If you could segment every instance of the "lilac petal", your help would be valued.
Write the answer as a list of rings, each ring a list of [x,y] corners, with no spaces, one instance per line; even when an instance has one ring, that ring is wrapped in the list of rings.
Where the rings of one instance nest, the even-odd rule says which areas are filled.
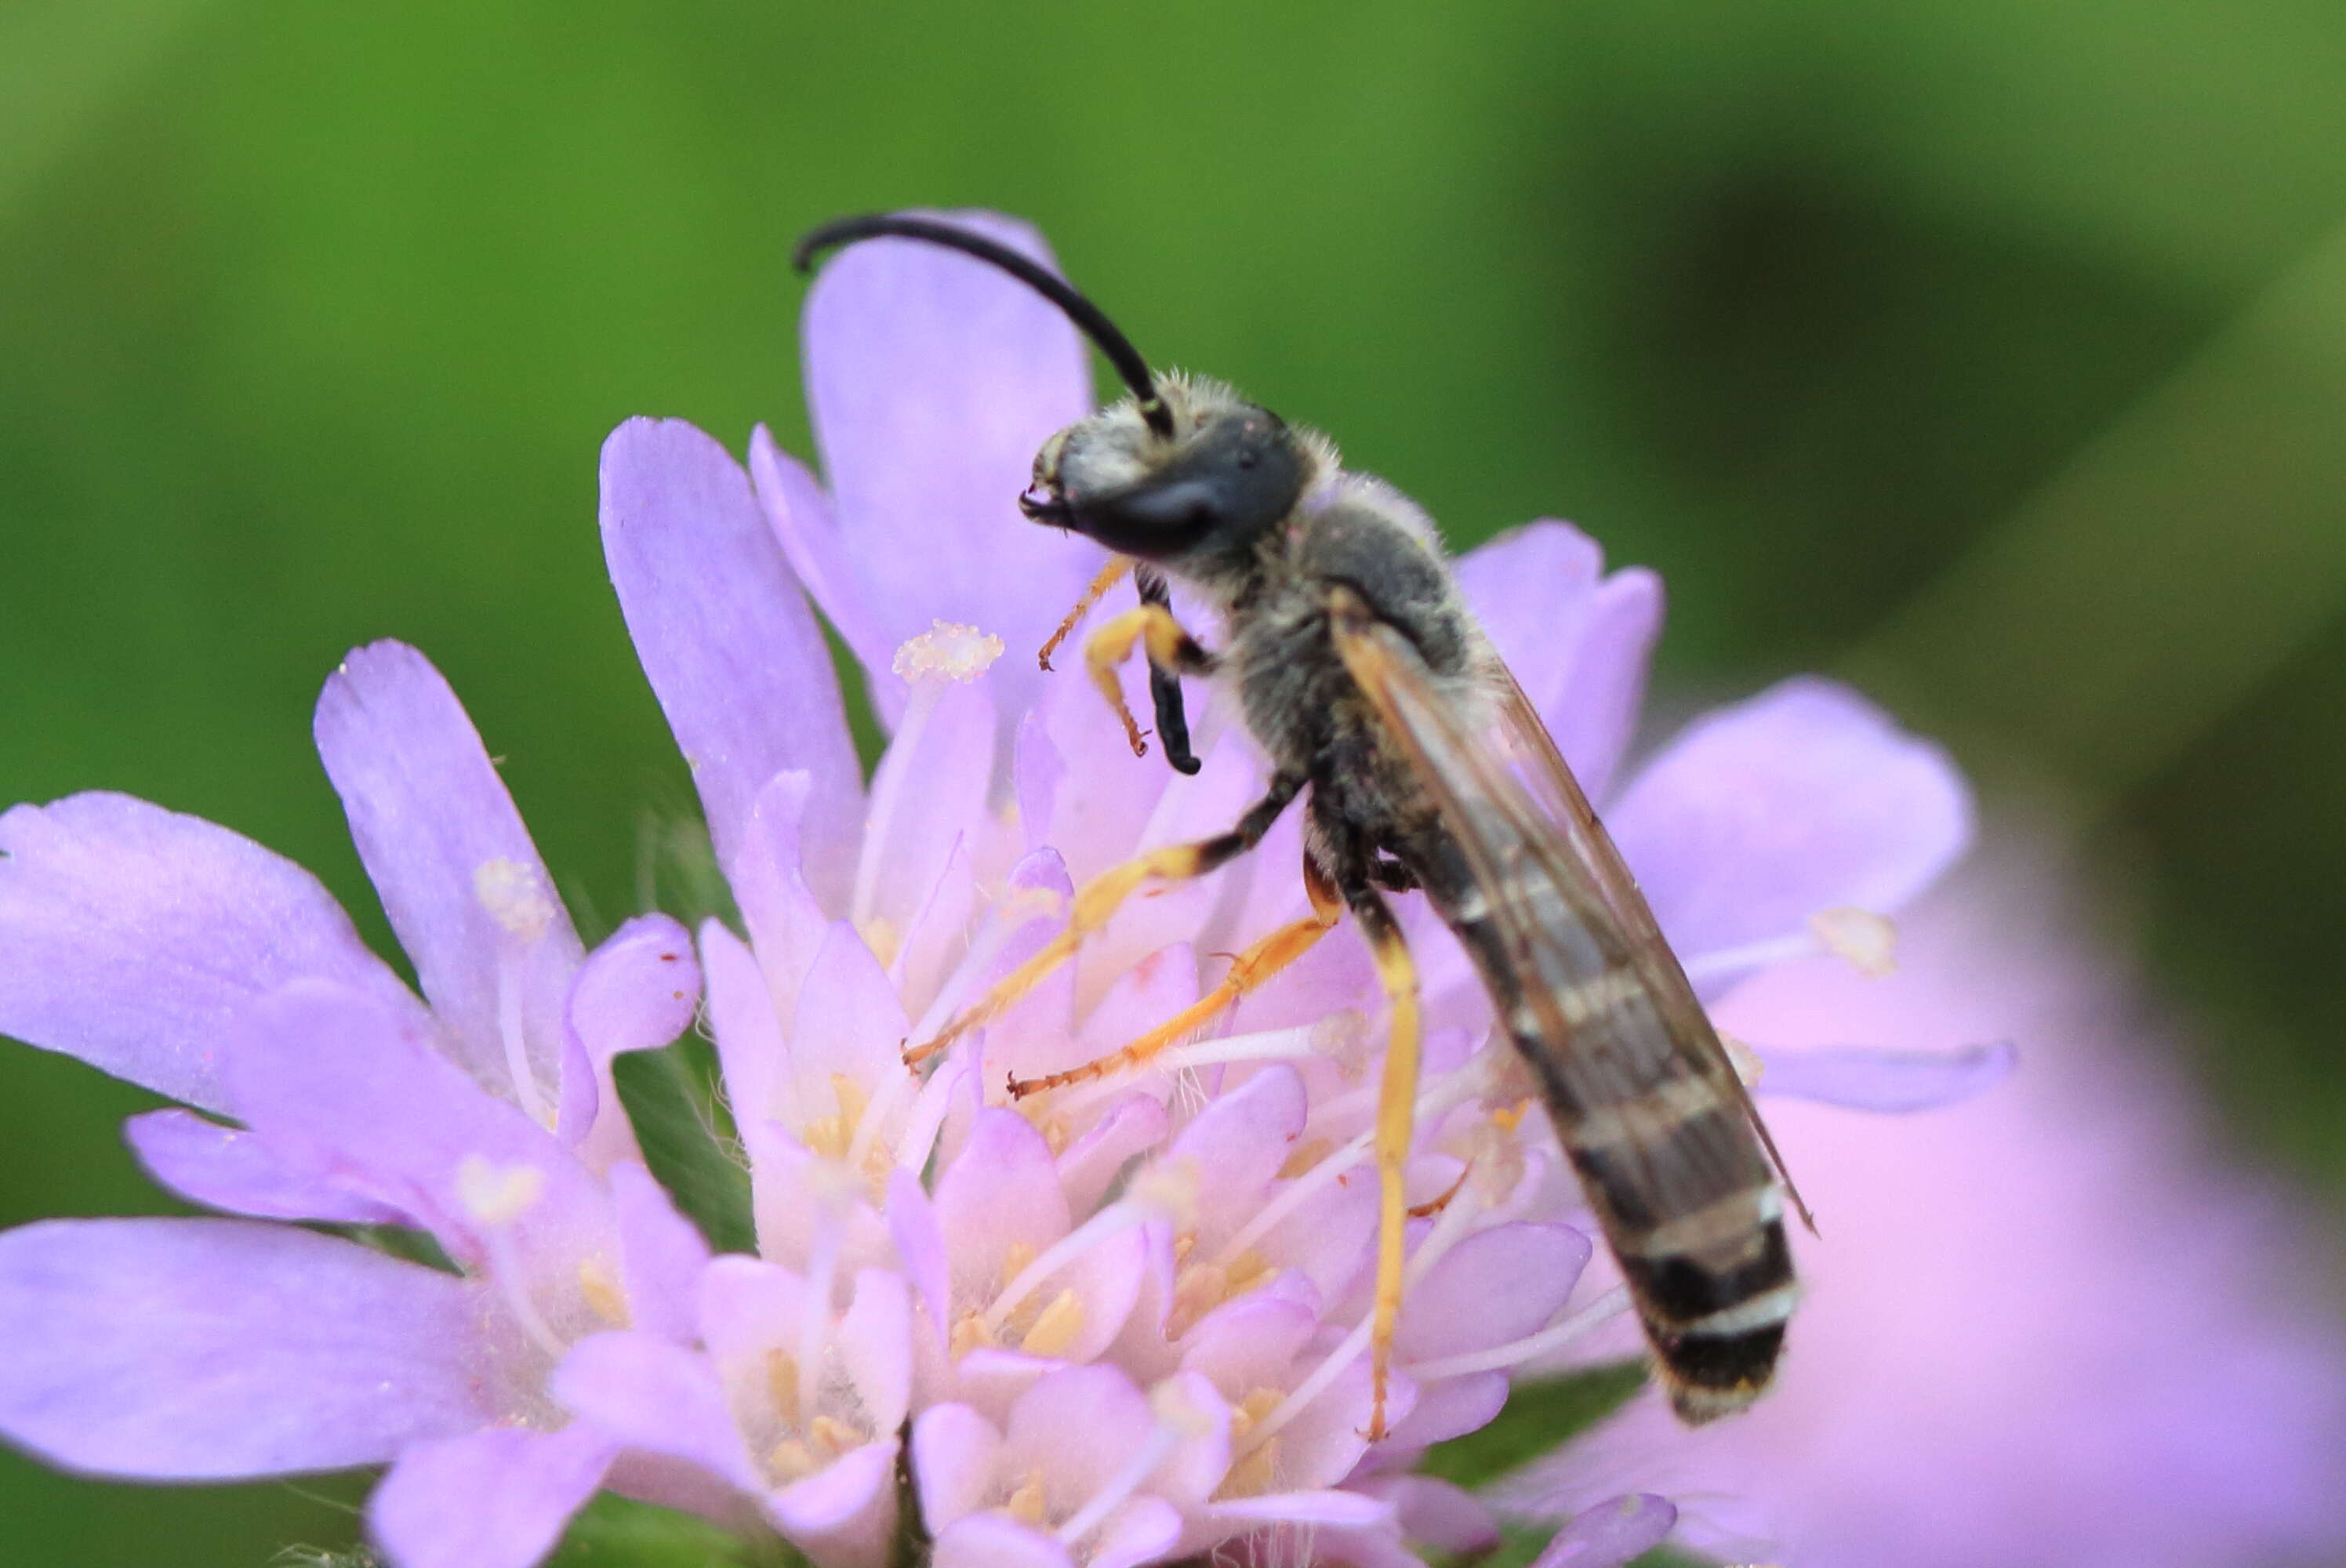
[[[576,1344],[554,1372],[550,1388],[564,1405],[628,1445],[693,1462],[746,1490],[763,1486],[735,1423],[724,1387],[707,1358],[647,1333],[622,1331],[592,1335]]]
[[[1395,1451],[1415,1450],[1480,1430],[1498,1416],[1510,1391],[1506,1374],[1494,1371],[1445,1378],[1423,1387],[1407,1417],[1393,1422],[1386,1439]]]
[[[2009,1043],[1971,1044],[1948,1051],[1902,1050],[1859,1046],[1759,1050],[1764,1069],[1757,1088],[1764,1094],[1806,1099],[1858,1110],[1894,1114],[1944,1108],[1972,1098],[2004,1081],[2017,1066],[2017,1048]]]
[[[1031,655],[1076,598],[1102,559],[1098,550],[1024,520],[1015,505],[1043,442],[1091,410],[1089,366],[1084,343],[1061,312],[997,269],[931,245],[885,239],[848,247],[827,263],[807,298],[802,345],[810,410],[843,544],[872,617],[890,649],[940,618],[1000,635],[1014,653],[991,676],[1000,711],[1013,716],[1029,707],[1041,677]],[[988,213],[954,213],[951,219],[1048,263],[1048,252],[1032,230]],[[867,664],[878,682],[885,663]]]
[[[887,670],[901,638],[892,639],[882,630],[860,581],[860,569],[841,530],[834,511],[810,468],[780,448],[765,424],[754,426],[750,442],[749,464],[756,496],[795,576],[868,671]],[[901,713],[904,692],[875,681],[869,695],[891,728]]]
[[[1318,1314],[1303,1304],[1256,1290],[1219,1305],[1206,1314],[1183,1339],[1182,1368],[1205,1377],[1227,1398],[1239,1400],[1254,1388],[1277,1386],[1290,1377],[1292,1366],[1318,1328]]]
[[[896,1433],[847,1451],[801,1481],[795,1481],[765,1497],[765,1514],[817,1568],[861,1568],[885,1559],[896,1528]]]
[[[442,676],[416,650],[393,641],[354,649],[327,682],[317,705],[313,728],[321,758],[342,801],[360,857],[458,1059],[478,1080],[528,1108],[554,1103],[562,1073],[562,1007],[583,952],[545,867],[472,723]]]
[[[1058,1174],[1073,1211],[1085,1212],[1096,1207],[1111,1182],[1135,1155],[1162,1140],[1169,1127],[1169,1117],[1161,1102],[1137,1091],[1114,1102],[1091,1127],[1074,1140],[1058,1158]]]
[[[642,664],[693,772],[720,864],[731,874],[742,860],[751,810],[767,781],[788,770],[803,769],[812,781],[802,833],[808,883],[829,908],[841,908],[852,876],[862,813],[861,779],[828,650],[740,468],[720,444],[685,422],[635,419],[617,427],[603,449],[601,519],[607,565]]]
[[[249,1131],[217,1124],[193,1113],[173,1107],[131,1117],[123,1126],[127,1143],[159,1184],[190,1201],[235,1214],[264,1217],[365,1225],[403,1223],[407,1217],[394,1207],[352,1195],[288,1169]]]
[[[742,1255],[725,1255],[714,1259],[701,1276],[697,1318],[702,1339],[730,1398],[739,1425],[762,1431],[770,1420],[795,1426],[800,1413],[793,1408],[784,1409],[770,1376],[770,1355],[779,1349],[794,1349],[807,1298],[803,1280],[782,1267]]]
[[[1632,567],[1601,578],[1602,552],[1596,543],[1566,523],[1541,521],[1500,537],[1469,554],[1459,565],[1460,583],[1498,652],[1513,670],[1588,796],[1600,799],[1634,729],[1662,609],[1660,580],[1649,571]]]
[[[1597,586],[1567,679],[1553,705],[1540,711],[1561,753],[1591,799],[1604,799],[1631,739],[1642,704],[1652,652],[1658,639],[1664,614],[1663,585],[1658,574],[1634,566],[1612,574]]]
[[[1112,1480],[1152,1433],[1156,1423],[1148,1399],[1121,1368],[1107,1364],[1091,1364],[1054,1370],[1038,1379],[1010,1410],[1002,1461],[1013,1476],[1040,1470],[1052,1504],[1068,1512]]]
[[[1181,1539],[1183,1522],[1180,1512],[1162,1498],[1143,1495],[1135,1497],[1116,1511],[1100,1528],[1090,1547],[1086,1568],[1130,1568],[1170,1555]]]
[[[996,746],[995,716],[985,683],[961,683],[939,675],[923,682],[932,688],[912,697],[910,712],[872,776],[870,813],[852,913],[859,927],[883,921],[899,935],[906,932],[944,872],[957,844],[976,841],[989,821],[986,800]],[[872,686],[905,683],[892,674],[873,677]]]
[[[621,1162],[607,1172],[619,1241],[621,1272],[633,1327],[682,1344],[696,1339],[696,1312],[699,1278],[711,1255],[698,1227],[678,1212],[666,1192],[643,1166]]]
[[[1450,1482],[1429,1476],[1394,1473],[1356,1483],[1355,1489],[1394,1506],[1404,1539],[1446,1554],[1484,1552],[1499,1542],[1499,1531],[1491,1512],[1474,1495]]]
[[[780,1110],[778,1078],[787,1060],[787,1049],[766,974],[754,955],[721,921],[710,919],[700,926],[700,947],[709,1022],[728,1095],[739,1118],[745,1122],[767,1119]]]
[[[787,1016],[793,1008],[799,986],[811,968],[830,920],[805,879],[800,837],[813,789],[812,776],[801,769],[775,775],[758,793],[742,850],[728,877],[751,942],[768,975],[778,1016]]]
[[[908,1012],[918,1014],[931,1003],[968,953],[972,933],[983,901],[967,840],[958,840],[953,844],[944,868],[910,922],[909,929],[889,969]]]
[[[1564,1305],[1592,1253],[1588,1237],[1569,1227],[1514,1223],[1492,1227],[1467,1237],[1444,1256],[1408,1295],[1395,1338],[1395,1356],[1401,1364],[1465,1353],[1504,1344],[1542,1329]]]
[[[1001,1264],[1013,1243],[1023,1242],[1038,1251],[1067,1233],[1070,1218],[1047,1142],[1040,1132],[1015,1112],[992,1107],[978,1114],[963,1150],[937,1184],[933,1207],[951,1257],[955,1286],[963,1291],[983,1290],[989,1296],[1001,1282]]]
[[[1060,786],[1067,772],[1066,764],[1050,738],[1044,710],[1031,708],[1020,720],[1014,740],[1013,779],[1025,850],[1032,851],[1047,845]]]
[[[1369,1448],[1365,1436],[1373,1403],[1372,1377],[1368,1357],[1354,1362],[1318,1400],[1307,1406],[1280,1434],[1281,1471],[1289,1485],[1305,1489],[1334,1485],[1354,1472]],[[1419,1395],[1415,1381],[1398,1370],[1392,1375],[1387,1390],[1386,1415],[1396,1431],[1410,1421]]]
[[[495,1417],[478,1404],[478,1290],[464,1281],[336,1239],[288,1227],[232,1220],[122,1220],[42,1222],[0,1237],[0,1433],[70,1469],[152,1479],[224,1479],[331,1469],[388,1460],[407,1441],[468,1431]]]
[[[1175,1139],[1165,1157],[1168,1168],[1190,1167],[1200,1182],[1199,1241],[1214,1246],[1259,1209],[1262,1196],[1290,1154],[1305,1125],[1307,1105],[1301,1076],[1287,1064],[1275,1064],[1263,1069],[1235,1091],[1214,1099]]]
[[[910,1405],[912,1371],[911,1295],[904,1277],[883,1269],[867,1268],[858,1271],[854,1295],[838,1327],[837,1346],[856,1395],[874,1431],[892,1433],[903,1422]]]
[[[1677,1509],[1668,1500],[1653,1494],[1629,1493],[1592,1506],[1580,1512],[1552,1538],[1535,1561],[1532,1568],[1617,1568],[1661,1543],[1677,1522]]]
[[[605,1205],[573,1156],[518,1109],[484,1091],[433,1047],[427,1034],[365,995],[318,981],[288,985],[254,1006],[240,1027],[230,1064],[229,1085],[236,1112],[290,1167],[398,1207],[426,1226],[459,1262],[476,1263],[488,1256],[486,1226],[464,1196],[464,1173],[479,1163],[498,1173],[532,1169],[538,1187],[524,1223],[510,1229],[515,1257],[536,1283],[576,1296],[579,1256],[613,1249]]]
[[[302,974],[328,977],[422,1013],[390,969],[366,949],[343,911],[309,872],[224,828],[121,795],[92,793],[0,813],[0,1032],[81,1059],[107,1073],[209,1111],[225,1108],[218,1056],[230,1020],[260,994]]]
[[[1544,718],[1551,714],[1569,679],[1602,571],[1604,552],[1597,543],[1568,523],[1544,519],[1502,534],[1462,556],[1456,563],[1456,580],[1494,648]]]
[[[1002,1513],[989,1512],[968,1514],[943,1531],[934,1541],[933,1568],[1075,1568],[1068,1552],[1053,1535],[1023,1524]]]
[[[929,1317],[933,1331],[941,1345],[950,1329],[951,1295],[949,1264],[943,1234],[926,1190],[913,1173],[899,1168],[891,1173],[886,1205],[890,1234],[902,1264]]]
[[[618,1449],[617,1443],[582,1422],[556,1432],[503,1428],[409,1446],[369,1500],[369,1528],[375,1541],[401,1568],[530,1568],[553,1550],[569,1519],[595,1493]]]
[[[619,1104],[611,1070],[611,1059],[621,1053],[664,1047],[691,1026],[699,1007],[702,981],[689,934],[668,915],[632,918],[593,951],[574,981],[565,1006],[566,1033],[574,1052],[566,1055],[557,1135],[597,1167],[639,1156],[631,1127]]]
[[[812,971],[821,981],[801,989],[780,1089],[787,1125],[801,1135],[809,1123],[841,1113],[838,1084],[843,1079],[870,1091],[891,1077],[904,1074],[900,1049],[911,1027],[893,983],[852,923],[834,921]]]
[[[1669,939],[1681,953],[1697,955],[1799,932],[1810,915],[1842,905],[1889,912],[1921,890],[1961,851],[1971,832],[1971,799],[1964,781],[1938,747],[1902,734],[1877,708],[1837,683],[1801,677],[1697,722],[1635,779],[1607,820]]]
[[[923,1517],[933,1534],[985,1505],[993,1497],[996,1483],[996,1462],[1003,1437],[977,1410],[965,1404],[947,1403],[929,1407],[914,1419],[912,1435],[913,1468]]]
[[[892,1434],[847,1452],[823,1469],[770,1495],[765,1500],[768,1518],[820,1568],[852,1568],[883,1560],[896,1522],[894,1480],[898,1440]]]
[[[689,932],[669,916],[658,914],[631,918],[588,955],[573,985],[566,1007],[567,1018],[597,1064],[607,1064],[612,1056],[625,1052],[659,1048],[673,1042],[692,1025],[702,983]]]

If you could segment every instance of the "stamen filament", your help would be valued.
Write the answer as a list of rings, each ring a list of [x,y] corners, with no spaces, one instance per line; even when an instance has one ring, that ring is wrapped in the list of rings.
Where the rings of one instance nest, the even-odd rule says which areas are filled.
[[[1374,1135],[1372,1128],[1353,1138],[1290,1182],[1265,1205],[1219,1249],[1211,1260],[1216,1265],[1228,1266],[1323,1188],[1370,1158]],[[1479,1074],[1469,1065],[1443,1077],[1420,1095],[1413,1114],[1419,1125],[1425,1125],[1480,1091]]]
[[[1233,1459],[1242,1459],[1266,1443],[1328,1389],[1368,1347],[1374,1331],[1375,1317],[1373,1307],[1346,1339],[1233,1449]],[[1449,1249],[1466,1236],[1470,1220],[1480,1211],[1474,1201],[1458,1201],[1443,1210],[1409,1260],[1404,1276],[1403,1292],[1415,1287]]]
[[[989,1334],[998,1334],[1013,1311],[1046,1279],[1089,1249],[1152,1217],[1150,1207],[1128,1199],[1108,1206],[1045,1250],[1012,1278],[981,1319]]]
[[[1123,1504],[1172,1453],[1181,1439],[1178,1432],[1161,1420],[1132,1458],[1056,1531],[1056,1539],[1063,1544],[1072,1546],[1103,1523],[1113,1511]]]
[[[1688,979],[1698,983],[1719,979],[1815,955],[1825,950],[1810,930],[1798,932],[1688,957],[1682,962]]]
[[[905,768],[899,767],[879,784],[872,796],[851,903],[851,921],[859,931],[866,927],[876,911],[882,867],[886,863],[890,834],[906,789]],[[891,742],[891,752],[901,759],[911,759],[945,685],[941,679],[913,680],[903,718]]]
[[[1248,1062],[1314,1059],[1323,1054],[1313,1039],[1315,1026],[1304,1025],[1222,1037],[1163,1050],[1127,1073],[1107,1074],[1089,1083],[1063,1089],[1054,1107],[1062,1114],[1075,1111],[1130,1088],[1130,1079],[1145,1072],[1174,1073],[1189,1068]]]
[[[501,1226],[484,1226],[483,1235],[488,1263],[497,1293],[529,1339],[549,1357],[558,1360],[568,1351],[568,1346],[552,1329],[524,1286],[521,1268],[508,1232]]]
[[[499,1031],[505,1061],[518,1103],[526,1115],[540,1125],[551,1127],[554,1120],[528,1061],[525,1022],[523,1016],[521,990],[516,972],[518,962],[511,953],[501,953],[497,964],[497,1012]]]
[[[824,1194],[823,1212],[813,1237],[799,1333],[798,1422],[802,1431],[809,1429],[819,1403],[837,1267],[846,1227],[842,1206],[833,1195]]]
[[[1510,1368],[1563,1348],[1625,1311],[1629,1303],[1627,1287],[1614,1287],[1558,1322],[1531,1335],[1487,1349],[1420,1362],[1398,1369],[1416,1380],[1429,1380]]]

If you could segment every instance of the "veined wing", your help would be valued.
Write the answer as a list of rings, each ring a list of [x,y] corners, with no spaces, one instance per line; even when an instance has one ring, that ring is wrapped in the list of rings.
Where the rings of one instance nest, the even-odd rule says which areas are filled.
[[[1545,799],[1535,795],[1436,687],[1413,645],[1345,589],[1331,601],[1335,646],[1434,805],[1459,868],[1446,876],[1439,864],[1416,868],[1481,966],[1508,1030],[1535,1063],[1599,1215],[1630,1233],[1647,1231],[1766,1182],[1774,1157],[1724,1050],[1620,857],[1510,675],[1500,696],[1503,729]]]
[[[1717,1078],[1741,1108],[1805,1227],[1817,1235],[1816,1225],[1765,1125],[1634,877],[1565,761],[1554,739],[1511,670],[1493,658],[1504,679],[1497,716],[1501,735],[1526,769],[1524,778],[1545,819],[1559,825],[1574,854],[1625,932],[1629,950],[1676,1039],[1691,1044],[1715,1060]]]

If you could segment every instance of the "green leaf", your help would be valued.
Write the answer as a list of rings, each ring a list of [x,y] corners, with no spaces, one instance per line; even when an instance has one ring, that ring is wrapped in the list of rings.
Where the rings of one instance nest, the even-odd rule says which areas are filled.
[[[712,1050],[698,1037],[689,1035],[665,1049],[622,1054],[612,1061],[618,1095],[652,1173],[717,1251],[753,1253],[756,1249],[750,1176],[735,1155],[731,1125],[715,1089],[718,1079]]]
[[[1419,1466],[1423,1472],[1471,1489],[1480,1487],[1545,1454],[1620,1407],[1642,1386],[1647,1373],[1642,1359],[1614,1364],[1551,1381],[1517,1384],[1497,1419],[1477,1431],[1433,1447]]]
[[[696,1517],[602,1492],[574,1519],[561,1544],[544,1568],[805,1568],[804,1560],[778,1540],[746,1541]]]

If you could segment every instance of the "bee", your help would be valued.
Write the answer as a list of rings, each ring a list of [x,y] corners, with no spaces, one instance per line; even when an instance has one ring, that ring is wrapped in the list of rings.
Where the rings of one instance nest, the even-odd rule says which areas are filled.
[[[1527,1063],[1631,1298],[1674,1410],[1690,1425],[1739,1411],[1770,1381],[1798,1293],[1784,1227],[1786,1200],[1809,1219],[1712,1024],[1618,853],[1525,696],[1472,617],[1428,515],[1388,484],[1343,467],[1334,444],[1209,379],[1153,372],[1111,320],[1055,272],[990,239],[930,218],[879,215],[838,220],[808,233],[793,255],[801,270],[820,250],[888,236],[945,247],[1001,269],[1056,305],[1104,352],[1129,394],[1047,439],[1018,504],[1027,518],[1094,539],[1115,555],[1044,653],[1043,659],[1127,570],[1137,574],[1140,602],[1092,631],[1084,647],[1090,673],[1141,748],[1117,673],[1137,648],[1148,657],[1158,731],[1175,765],[1190,771],[1179,681],[1209,678],[1227,689],[1271,766],[1268,791],[1224,834],[1144,853],[1082,887],[1060,935],[905,1059],[915,1064],[1023,996],[1145,883],[1202,876],[1249,851],[1300,797],[1307,813],[1304,877],[1312,912],[1254,943],[1198,1003],[1098,1063],[1009,1085],[1015,1097],[1143,1063],[1292,962],[1349,912],[1367,942],[1389,1006],[1388,1043],[1373,1146],[1380,1177],[1380,1228],[1373,1307],[1372,1439],[1382,1436],[1392,1337],[1402,1297],[1405,1194],[1420,1033],[1416,972],[1387,895],[1420,892],[1471,957],[1501,1026]],[[1223,644],[1210,650],[1170,613],[1168,577],[1219,614]]]

